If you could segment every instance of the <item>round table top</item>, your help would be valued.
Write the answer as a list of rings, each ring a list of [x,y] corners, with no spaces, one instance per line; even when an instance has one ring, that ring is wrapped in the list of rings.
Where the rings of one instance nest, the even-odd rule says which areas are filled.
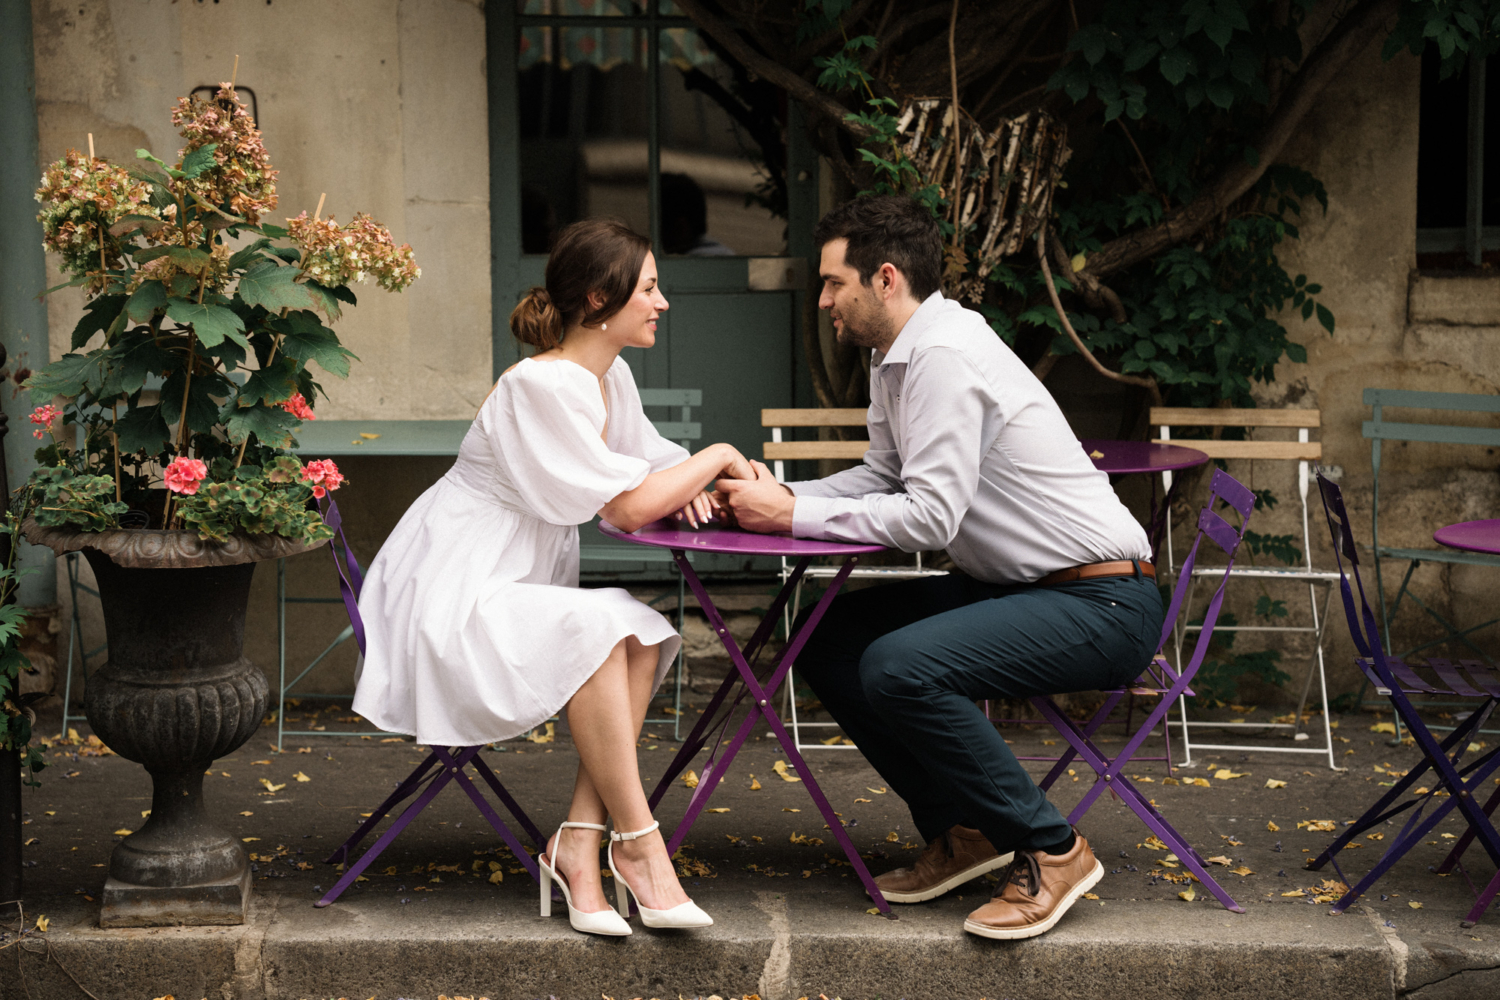
[[[665,519],[644,526],[634,533],[627,533],[604,521],[598,525],[603,535],[634,543],[672,549],[739,555],[797,556],[847,556],[885,551],[885,546],[874,544],[846,543],[795,538],[779,534],[764,534],[710,524],[695,530],[685,522]]]
[[[1079,441],[1098,469],[1111,474],[1156,473],[1200,466],[1210,460],[1204,452],[1180,445],[1133,441],[1088,439]]]
[[[1443,545],[1457,549],[1483,553],[1500,554],[1500,519],[1486,519],[1451,524],[1440,529],[1433,534],[1434,540]]]

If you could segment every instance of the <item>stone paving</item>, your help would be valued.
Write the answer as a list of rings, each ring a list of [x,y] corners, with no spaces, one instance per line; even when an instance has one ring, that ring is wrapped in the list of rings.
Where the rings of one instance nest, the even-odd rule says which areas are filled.
[[[1257,751],[1204,758],[1170,784],[1162,762],[1143,763],[1129,771],[1203,855],[1223,858],[1215,873],[1248,912],[1232,914],[1182,876],[1126,807],[1105,795],[1080,826],[1110,874],[1049,935],[1024,943],[981,941],[961,931],[962,916],[988,898],[992,883],[979,879],[932,903],[897,908],[897,921],[876,916],[802,786],[778,777],[779,747],[763,733],[753,738],[721,785],[688,840],[680,863],[689,893],[717,919],[707,932],[659,933],[639,928],[629,939],[603,940],[572,933],[564,915],[537,917],[536,888],[462,794],[445,793],[334,906],[311,906],[336,875],[322,859],[422,756],[415,744],[335,736],[350,718],[347,703],[304,703],[291,711],[316,718],[331,733],[276,753],[263,734],[213,767],[206,794],[214,818],[243,837],[256,862],[253,911],[244,927],[99,930],[95,902],[111,849],[150,807],[150,782],[140,767],[88,746],[88,729],[50,749],[41,788],[26,791],[26,926],[45,916],[48,930],[17,939],[15,909],[7,907],[0,944],[0,1000],[96,996],[98,1000],[345,997],[690,998],[973,998],[1116,997],[1124,990],[1174,997],[1256,996],[1473,998],[1500,996],[1500,911],[1468,930],[1459,925],[1473,898],[1462,874],[1442,878],[1431,872],[1462,825],[1451,817],[1364,901],[1342,916],[1331,916],[1325,900],[1334,872],[1306,873],[1301,864],[1334,835],[1319,828],[1349,820],[1416,756],[1412,748],[1388,746],[1368,714],[1340,717],[1338,773],[1310,757]],[[921,843],[903,806],[854,749],[810,753],[818,780],[876,873],[913,857]],[[550,743],[511,741],[485,756],[544,831],[561,820],[577,758],[563,727]],[[676,749],[663,728],[650,726],[637,754],[649,789]],[[1054,754],[1062,742],[1042,727],[1006,727],[1018,755]],[[1065,812],[1085,791],[1092,773],[1079,766],[1052,794]],[[689,789],[679,780],[657,813],[669,830],[686,805]],[[1351,877],[1374,863],[1379,843],[1343,852]],[[1468,857],[1477,881],[1494,871],[1477,848]],[[1235,736],[1271,748],[1285,738]]]

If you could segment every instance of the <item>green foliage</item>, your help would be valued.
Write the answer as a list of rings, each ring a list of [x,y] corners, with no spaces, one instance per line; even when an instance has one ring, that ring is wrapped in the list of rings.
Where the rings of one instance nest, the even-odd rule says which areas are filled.
[[[1207,707],[1216,707],[1237,702],[1240,682],[1247,677],[1257,679],[1269,685],[1278,686],[1290,679],[1290,675],[1279,668],[1281,653],[1275,649],[1235,653],[1234,646],[1239,633],[1224,628],[1239,625],[1237,617],[1229,612],[1222,612],[1218,618],[1216,630],[1211,638],[1209,650],[1192,684],[1199,703]],[[1200,617],[1191,624],[1203,623]]]
[[[23,504],[39,525],[53,527],[72,526],[87,531],[102,531],[119,527],[118,518],[129,506],[114,499],[115,483],[110,476],[76,475],[68,466],[43,466],[35,470],[25,489]]]
[[[178,509],[185,525],[194,530],[205,540],[223,542],[231,533],[276,534],[288,538],[314,541],[332,538],[334,533],[309,504],[312,494],[311,487],[297,476],[302,464],[290,456],[278,456],[265,469],[245,466],[236,471],[226,462],[217,463],[211,474],[218,480],[202,484],[196,494],[181,498]]]
[[[34,672],[29,661],[19,648],[21,627],[27,616],[25,609],[14,603],[14,593],[20,574],[14,567],[14,563],[20,519],[14,512],[6,510],[0,520],[0,544],[6,557],[4,564],[0,566],[0,752],[18,754],[21,766],[28,770],[27,784],[38,785],[35,775],[46,766],[40,749],[30,746],[32,730],[30,713],[23,709],[20,688],[21,674]]]
[[[1418,56],[1428,44],[1435,45],[1441,58],[1440,77],[1446,79],[1463,70],[1471,59],[1483,59],[1500,49],[1500,5],[1479,0],[1405,0],[1400,5],[1397,25],[1384,43],[1382,57],[1388,60],[1404,49]]]
[[[1277,535],[1270,535],[1248,530],[1243,535],[1244,542],[1250,553],[1257,556],[1264,555],[1275,559],[1288,566],[1297,564],[1302,559],[1302,551],[1295,543],[1295,536],[1291,534]]]

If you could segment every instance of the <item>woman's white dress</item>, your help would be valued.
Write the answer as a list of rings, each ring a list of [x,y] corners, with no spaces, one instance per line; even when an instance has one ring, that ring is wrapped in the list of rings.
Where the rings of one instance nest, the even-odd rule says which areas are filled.
[[[406,512],[367,571],[359,602],[368,642],[352,708],[378,727],[440,746],[474,745],[517,737],[558,712],[624,636],[635,635],[644,645],[660,644],[656,684],[660,684],[681,643],[669,620],[618,588],[579,589],[578,529],[616,495],[639,486],[650,473],[674,466],[689,457],[683,448],[662,438],[645,416],[629,368],[618,358],[605,375],[609,426],[596,377],[572,362],[524,360],[502,377],[467,433],[454,466]]]

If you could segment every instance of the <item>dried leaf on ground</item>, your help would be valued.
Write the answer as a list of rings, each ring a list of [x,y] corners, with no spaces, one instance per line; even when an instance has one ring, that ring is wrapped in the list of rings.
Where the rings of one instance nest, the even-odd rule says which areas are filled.
[[[285,783],[277,784],[273,784],[269,779],[263,778],[259,781],[268,791],[274,793],[280,791],[286,787]]]
[[[867,790],[875,794],[886,794],[887,789],[883,787],[877,789],[872,787],[867,786]]]
[[[1374,832],[1366,834],[1367,839],[1378,841],[1383,840],[1384,834],[1381,832]]]
[[[1190,886],[1188,889],[1178,894],[1179,898],[1188,902],[1192,902],[1196,897],[1196,891]]]
[[[1090,900],[1097,900],[1100,898],[1097,894],[1085,892],[1082,896],[1082,898]]]
[[[1153,834],[1146,839],[1144,843],[1136,846],[1154,850],[1169,850],[1168,846],[1155,835]]]
[[[706,812],[720,814],[728,813],[731,811],[729,807],[713,807],[705,810]]]
[[[784,782],[801,782],[801,778],[788,773],[788,767],[784,760],[776,760],[771,769],[780,776]]]
[[[539,744],[552,743],[555,739],[555,723],[551,722],[547,722],[544,729],[539,727],[527,734],[525,738],[527,741]]]
[[[1284,780],[1272,779],[1268,779],[1265,783],[1264,787],[1268,789],[1277,789],[1287,787],[1288,782]]]
[[[1419,909],[1423,908],[1422,902],[1414,901],[1409,901],[1408,906],[1413,909]]]
[[[46,933],[50,925],[50,918],[44,915],[39,915],[36,920],[35,929],[40,932]]]
[[[293,777],[297,782],[302,783],[310,782],[312,779],[300,771],[295,773]]]
[[[885,838],[886,842],[895,843],[899,843],[902,839],[896,831],[889,831]]]
[[[128,836],[132,835],[133,831],[125,828],[114,830],[114,836]]]
[[[1270,832],[1279,832],[1281,828],[1273,821],[1268,821],[1266,829]]]
[[[688,770],[683,774],[681,779],[684,785],[688,788],[696,788],[699,782],[698,776],[694,770]]]
[[[1217,780],[1228,780],[1240,778],[1249,775],[1249,772],[1243,772],[1237,773],[1225,768],[1220,768],[1214,772],[1213,778]]]
[[[785,812],[796,813],[800,813],[800,808],[787,807],[783,807],[782,811]]]
[[[1393,722],[1381,722],[1375,724],[1370,727],[1369,731],[1376,733],[1385,733],[1394,735],[1396,731],[1395,726]]]
[[[1232,859],[1226,856],[1220,855],[1206,859],[1208,864],[1218,864],[1229,868],[1234,863]]]
[[[1204,778],[1199,777],[1197,778],[1193,778],[1185,779],[1185,783],[1201,787],[1212,787],[1210,781]]]
[[[854,804],[868,803],[872,803],[873,800],[867,798],[859,797],[854,800]]]
[[[762,786],[760,782],[752,777],[752,780],[750,786],[750,790],[755,791],[762,790]]]
[[[1243,865],[1230,869],[1231,873],[1242,876],[1248,876],[1254,874],[1254,871]]]
[[[1292,890],[1294,891],[1285,892],[1280,895],[1283,897],[1304,897],[1308,894],[1300,890]]]
[[[1306,829],[1310,832],[1333,832],[1336,828],[1336,822],[1330,819],[1312,820],[1299,821],[1296,825],[1297,829]]]

